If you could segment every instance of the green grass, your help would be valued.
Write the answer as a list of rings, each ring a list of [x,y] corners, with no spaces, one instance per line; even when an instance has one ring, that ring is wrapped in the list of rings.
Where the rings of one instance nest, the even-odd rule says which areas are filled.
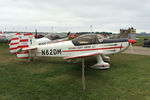
[[[144,40],[144,38],[146,38],[150,40],[150,36],[138,36],[137,38],[139,39],[135,41],[137,42],[133,45],[138,46],[143,46]]]
[[[37,59],[32,62],[27,62],[23,60],[17,59],[15,55],[9,54],[7,44],[0,44],[0,100],[150,100],[150,56],[131,55],[127,54],[121,54],[111,55],[111,68],[107,70],[96,70],[88,68],[88,67],[96,62],[94,57],[86,59],[86,90],[84,91],[82,90],[81,79],[81,63],[80,61],[74,64],[68,62],[59,58],[43,58]]]

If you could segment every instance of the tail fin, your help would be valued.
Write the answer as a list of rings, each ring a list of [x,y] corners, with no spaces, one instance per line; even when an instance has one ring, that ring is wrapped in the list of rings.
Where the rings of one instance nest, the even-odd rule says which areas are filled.
[[[10,44],[9,45],[9,49],[10,53],[16,54],[15,53],[17,52],[17,48],[19,44],[20,38],[21,40],[22,34],[20,33],[16,33],[11,40]]]
[[[33,34],[31,33],[26,33],[28,34],[24,34],[22,38],[21,38],[19,42],[18,49],[20,49],[24,50],[28,48],[29,49],[35,47],[37,44]]]
[[[22,38],[20,39],[17,49],[18,53],[17,51],[17,57],[21,59],[29,59],[30,54],[30,50],[35,49],[36,49],[36,45],[37,45],[34,35],[31,33],[26,33],[28,34],[24,34]]]

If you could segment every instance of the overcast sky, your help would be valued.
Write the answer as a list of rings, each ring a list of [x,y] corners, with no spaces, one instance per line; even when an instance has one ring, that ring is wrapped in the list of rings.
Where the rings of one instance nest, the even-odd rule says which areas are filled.
[[[119,32],[120,27],[121,28],[127,28],[132,26],[136,28],[138,33],[139,32],[144,32],[142,31],[150,32],[150,0],[0,0],[0,30],[4,30],[9,31],[7,30],[30,31],[34,31],[36,27],[39,31],[52,31],[51,27],[53,26],[53,31],[56,32],[65,32],[72,31],[70,32],[83,31],[90,31],[90,25],[94,26],[93,27],[93,31],[100,31]]]

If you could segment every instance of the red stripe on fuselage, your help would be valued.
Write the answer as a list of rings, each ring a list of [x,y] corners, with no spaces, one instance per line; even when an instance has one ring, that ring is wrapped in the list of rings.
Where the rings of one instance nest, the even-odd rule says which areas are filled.
[[[96,50],[100,50],[111,49],[115,49],[120,48],[120,49],[124,47],[120,46],[118,47],[114,47],[102,48],[97,48],[87,49],[75,50],[64,50],[61,52],[72,52],[83,51],[87,51]]]

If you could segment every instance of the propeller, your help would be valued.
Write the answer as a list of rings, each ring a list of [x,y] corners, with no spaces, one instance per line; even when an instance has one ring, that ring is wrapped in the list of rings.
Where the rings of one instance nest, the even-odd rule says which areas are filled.
[[[136,43],[136,40],[130,39],[128,39],[129,44],[131,52],[132,54],[133,52],[133,48],[132,44]]]

